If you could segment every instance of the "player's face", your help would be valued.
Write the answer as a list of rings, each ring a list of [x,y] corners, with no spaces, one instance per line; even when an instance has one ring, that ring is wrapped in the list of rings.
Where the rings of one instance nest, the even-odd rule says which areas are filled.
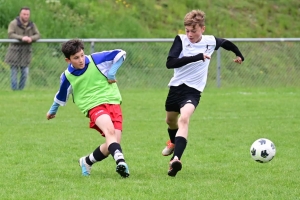
[[[85,51],[81,50],[75,54],[70,56],[70,59],[66,58],[65,57],[66,62],[71,63],[74,68],[77,69],[83,69],[85,66],[85,57],[84,52]]]
[[[197,25],[193,27],[194,26],[185,26],[185,28],[186,34],[191,43],[196,43],[200,41],[202,37],[202,35],[205,30],[205,26],[201,27],[197,24]]]
[[[29,21],[30,15],[30,10],[26,10],[24,9],[22,10],[21,10],[19,15],[22,22],[27,23]]]

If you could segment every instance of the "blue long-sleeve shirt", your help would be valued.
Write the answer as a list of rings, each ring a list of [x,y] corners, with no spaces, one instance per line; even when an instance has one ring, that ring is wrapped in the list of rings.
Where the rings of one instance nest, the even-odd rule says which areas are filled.
[[[97,67],[102,74],[107,77],[108,80],[115,80],[115,76],[119,68],[122,64],[123,62],[126,58],[126,52],[120,49],[115,49],[117,50],[105,51],[99,52],[91,54],[91,56]],[[54,102],[48,112],[50,114],[54,114],[56,113],[59,106],[64,106],[66,103],[68,99],[70,94],[72,94],[72,87],[65,75],[63,72],[60,78],[60,88],[58,92],[56,94],[54,98]],[[70,73],[78,76],[84,73],[86,70],[90,62],[88,58],[85,55],[85,67],[82,69],[76,69],[70,64],[69,64],[67,69]]]

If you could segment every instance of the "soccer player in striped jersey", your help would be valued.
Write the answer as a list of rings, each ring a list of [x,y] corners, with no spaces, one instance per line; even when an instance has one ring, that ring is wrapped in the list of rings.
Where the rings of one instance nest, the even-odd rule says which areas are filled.
[[[121,176],[125,178],[129,176],[129,170],[127,165],[120,145],[122,129],[122,113],[120,105],[122,100],[116,81],[115,76],[117,71],[122,64],[126,57],[126,52],[120,49],[99,52],[88,55],[84,55],[84,46],[81,40],[74,39],[68,41],[62,45],[62,51],[65,56],[65,60],[69,63],[67,68],[61,76],[61,82],[59,91],[55,95],[53,104],[47,114],[47,120],[54,118],[59,107],[65,105],[70,94],[72,94],[73,100],[83,114],[90,118],[90,128],[97,130],[105,138],[105,142],[98,147],[90,154],[79,159],[79,164],[81,168],[82,175],[86,176],[90,175],[91,168],[94,163],[101,161],[111,154],[116,163],[116,170]]]
[[[244,61],[244,57],[236,45],[226,39],[214,37],[213,35],[203,35],[205,28],[205,13],[200,10],[192,10],[191,12],[187,13],[184,19],[184,23],[186,34],[180,34],[176,36],[171,47],[167,58],[166,67],[169,69],[174,69],[174,74],[168,85],[169,89],[165,104],[166,116],[166,122],[168,126],[168,132],[170,140],[167,142],[167,146],[162,150],[162,155],[167,156],[173,154],[170,160],[169,166],[168,175],[174,177],[182,168],[181,158],[187,145],[188,129],[189,121],[191,116],[194,112],[199,103],[201,95],[205,87],[207,80],[208,68],[213,52],[221,47],[232,52],[237,56],[232,60],[236,63],[240,64]]]

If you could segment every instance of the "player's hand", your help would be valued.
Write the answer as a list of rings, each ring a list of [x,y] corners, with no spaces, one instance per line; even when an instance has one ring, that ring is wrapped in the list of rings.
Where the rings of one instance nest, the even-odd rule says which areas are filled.
[[[46,113],[48,114],[46,116],[48,120],[55,118],[55,114]]]
[[[115,80],[108,80],[109,85],[110,84],[118,82]]]
[[[209,55],[203,54],[203,59],[205,62],[205,59],[210,59],[211,57]]]
[[[239,64],[241,64],[243,62],[242,59],[242,57],[241,59],[238,55],[233,61]]]

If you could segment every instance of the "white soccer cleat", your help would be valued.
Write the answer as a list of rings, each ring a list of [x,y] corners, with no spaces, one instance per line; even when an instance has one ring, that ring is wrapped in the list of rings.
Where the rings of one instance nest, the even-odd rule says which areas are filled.
[[[164,156],[168,156],[172,154],[174,152],[175,144],[171,143],[171,142],[169,139],[166,143],[167,146],[163,149],[162,154]]]
[[[90,175],[91,167],[91,166],[87,164],[85,158],[87,157],[81,157],[79,160],[79,164],[81,168],[82,172],[83,177],[84,176],[88,176]]]

